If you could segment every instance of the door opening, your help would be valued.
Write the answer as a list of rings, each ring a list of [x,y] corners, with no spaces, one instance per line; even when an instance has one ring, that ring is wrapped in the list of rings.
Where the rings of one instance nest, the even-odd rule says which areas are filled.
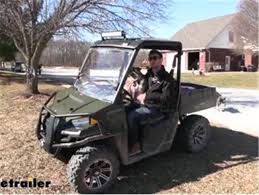
[[[225,71],[230,71],[231,61],[231,56],[225,56]]]
[[[199,68],[200,53],[198,52],[192,52],[188,53],[188,70],[193,70],[191,69],[198,70]]]

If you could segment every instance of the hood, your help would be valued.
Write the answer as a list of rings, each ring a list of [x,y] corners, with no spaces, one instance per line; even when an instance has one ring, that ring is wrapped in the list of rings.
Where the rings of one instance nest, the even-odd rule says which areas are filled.
[[[57,93],[54,97],[53,103],[49,105],[48,106],[49,109],[58,115],[75,114],[89,113],[90,114],[97,112],[102,109],[107,107],[112,104],[103,101],[92,98],[83,94],[79,92],[74,88],[68,88],[70,89],[63,90]]]

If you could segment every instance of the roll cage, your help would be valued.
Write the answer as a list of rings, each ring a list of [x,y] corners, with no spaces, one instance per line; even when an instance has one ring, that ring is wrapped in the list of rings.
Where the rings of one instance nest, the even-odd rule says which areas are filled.
[[[127,78],[127,76],[131,70],[131,69],[140,50],[141,49],[151,49],[164,50],[173,51],[177,53],[174,58],[172,69],[170,73],[173,75],[175,67],[177,71],[176,78],[176,80],[177,88],[175,92],[177,93],[178,101],[180,98],[180,93],[181,71],[181,64],[182,46],[181,42],[170,41],[166,40],[152,39],[126,38],[120,39],[122,38],[117,38],[119,39],[103,39],[99,41],[95,42],[92,48],[101,47],[108,47],[130,49],[134,50],[133,54],[128,64],[125,72],[122,78],[123,78],[118,88],[118,89],[114,103],[118,102],[120,98],[119,94],[121,94],[124,85]],[[177,105],[177,108],[179,108],[179,100]],[[88,58],[86,57],[85,61]]]

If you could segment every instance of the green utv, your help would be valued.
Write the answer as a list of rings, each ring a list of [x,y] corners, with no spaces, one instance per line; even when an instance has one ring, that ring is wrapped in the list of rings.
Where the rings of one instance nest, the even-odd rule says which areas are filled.
[[[36,132],[41,147],[51,154],[58,154],[64,155],[68,152],[72,153],[68,165],[68,173],[69,181],[77,193],[100,193],[107,192],[108,188],[115,182],[119,171],[120,164],[127,165],[134,163],[151,156],[170,150],[175,137],[181,141],[182,146],[189,152],[198,152],[205,148],[209,139],[210,130],[208,120],[201,116],[188,114],[215,106],[220,97],[215,88],[187,83],[181,83],[181,66],[182,44],[178,42],[149,39],[127,39],[124,32],[104,33],[102,40],[95,43],[91,48],[81,68],[77,79],[73,87],[56,93],[50,97],[41,110]],[[174,52],[174,57],[170,74],[174,77],[175,85],[174,107],[168,113],[151,120],[141,121],[141,153],[129,155],[128,136],[127,107],[133,99],[124,88],[127,77],[140,70],[134,67],[139,52],[143,50],[155,49]]]

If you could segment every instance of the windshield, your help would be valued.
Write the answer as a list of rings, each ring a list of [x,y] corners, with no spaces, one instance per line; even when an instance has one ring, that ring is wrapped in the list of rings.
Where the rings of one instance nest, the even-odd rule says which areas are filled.
[[[82,68],[79,74],[79,78],[75,84],[75,87],[82,93],[88,96],[101,100],[108,102],[113,102],[115,98],[117,91],[127,66],[130,60],[133,50],[128,49],[110,48],[92,48],[89,52],[88,56],[85,63]]]

